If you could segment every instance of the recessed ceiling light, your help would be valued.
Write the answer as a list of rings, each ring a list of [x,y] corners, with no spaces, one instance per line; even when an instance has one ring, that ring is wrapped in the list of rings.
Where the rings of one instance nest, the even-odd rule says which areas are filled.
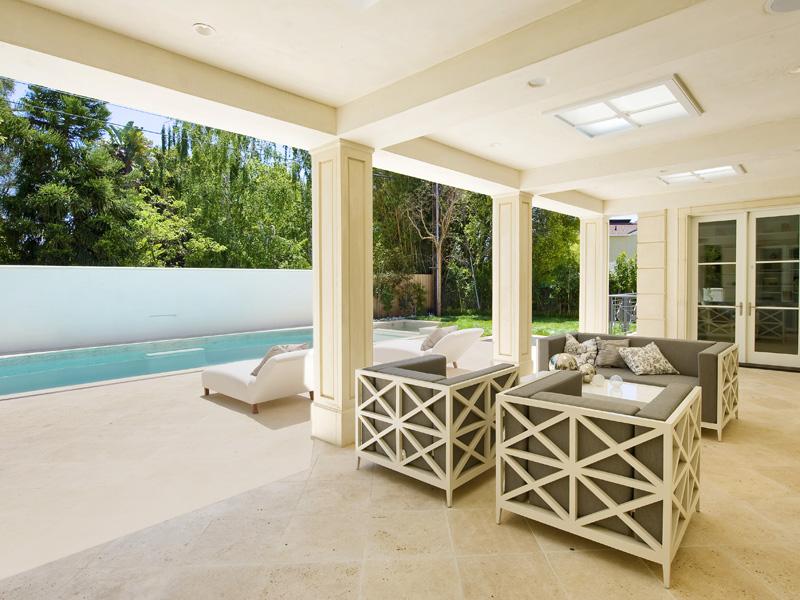
[[[537,77],[527,81],[527,85],[532,88],[537,88],[546,86],[549,82],[549,77]]]
[[[217,32],[214,27],[210,25],[203,23],[198,22],[193,24],[193,28],[196,33],[202,36],[210,36]]]
[[[669,79],[648,83],[626,91],[619,92],[545,113],[554,116],[570,125],[588,137],[595,137],[621,131],[635,129],[677,118],[700,114],[700,109],[694,103],[675,77]]]
[[[746,172],[741,165],[726,165],[716,167],[706,168],[683,172],[659,175],[658,179],[664,183],[669,185],[687,183],[706,183],[743,174]]]
[[[774,14],[781,14],[800,10],[800,0],[767,0],[765,3],[765,8],[766,12]]]
[[[497,148],[501,146],[502,144],[499,142],[494,142],[489,145],[490,148]]]
[[[788,71],[788,74],[795,75],[796,75],[800,74],[800,65],[797,66],[793,68]]]

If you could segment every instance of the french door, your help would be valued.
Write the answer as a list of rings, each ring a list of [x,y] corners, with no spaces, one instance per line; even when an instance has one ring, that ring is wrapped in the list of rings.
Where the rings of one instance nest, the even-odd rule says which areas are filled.
[[[790,367],[800,367],[800,356],[798,346],[798,315],[800,311],[800,297],[798,293],[798,269],[800,265],[800,209],[753,213],[749,215],[749,279],[747,308],[748,328],[747,362]]]
[[[798,344],[798,323],[800,315],[800,295],[798,291],[798,277],[800,273],[800,209],[782,209],[697,218],[694,224],[694,332],[697,339],[732,342],[739,344],[741,362],[766,365],[800,367],[800,348]]]

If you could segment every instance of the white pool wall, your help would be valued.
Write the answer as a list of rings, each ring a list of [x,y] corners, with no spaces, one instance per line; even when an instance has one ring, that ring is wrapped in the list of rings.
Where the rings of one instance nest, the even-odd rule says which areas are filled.
[[[270,329],[311,325],[313,316],[312,273],[308,270],[133,268],[112,267],[0,266],[0,355],[18,353]]]

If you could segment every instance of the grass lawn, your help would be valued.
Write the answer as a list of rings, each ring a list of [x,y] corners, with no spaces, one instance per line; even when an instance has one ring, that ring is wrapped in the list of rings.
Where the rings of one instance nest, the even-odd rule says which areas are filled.
[[[577,319],[571,319],[567,317],[552,317],[538,316],[534,315],[531,330],[532,334],[537,335],[552,335],[557,333],[578,331],[578,323]],[[423,320],[439,321],[446,324],[455,324],[461,329],[479,327],[483,328],[485,335],[491,335],[492,331],[492,319],[485,315],[468,315],[449,315],[441,317],[431,316],[416,317]]]

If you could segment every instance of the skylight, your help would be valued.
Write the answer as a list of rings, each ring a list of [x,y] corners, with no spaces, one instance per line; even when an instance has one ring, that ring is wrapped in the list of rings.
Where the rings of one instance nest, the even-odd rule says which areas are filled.
[[[691,100],[676,78],[669,79],[650,83],[624,92],[620,92],[596,99],[548,112],[591,138],[616,132],[634,129],[677,118],[700,115],[700,110]]]
[[[707,168],[684,172],[662,175],[658,178],[663,182],[670,185],[674,184],[693,183],[710,182],[739,175],[745,172],[741,165],[726,165],[717,167]]]

